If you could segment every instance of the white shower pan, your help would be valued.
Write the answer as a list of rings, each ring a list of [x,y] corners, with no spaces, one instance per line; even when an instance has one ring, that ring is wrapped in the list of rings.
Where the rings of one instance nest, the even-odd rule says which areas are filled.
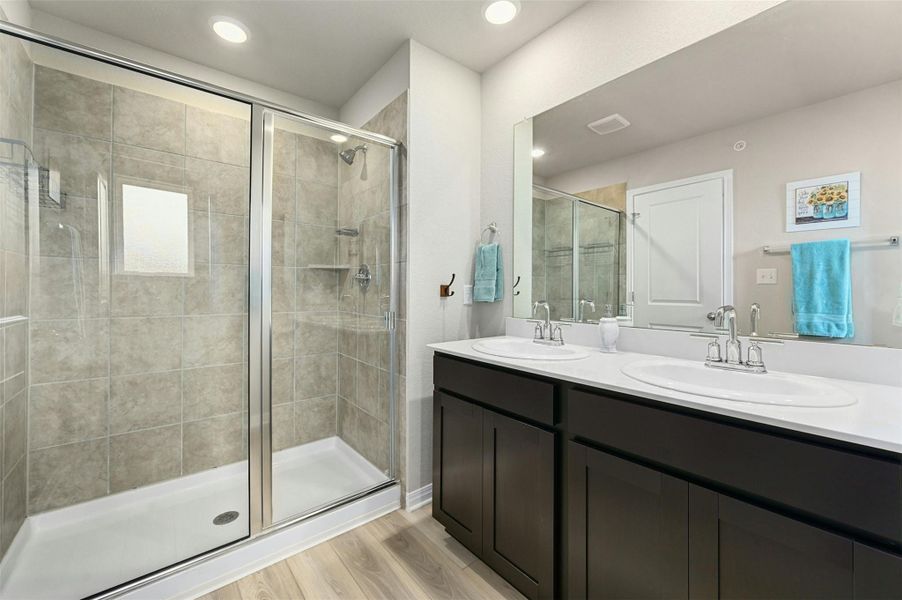
[[[248,486],[246,461],[32,516],[27,519],[0,565],[0,600],[76,599],[94,594],[241,538],[248,532]],[[337,436],[274,453],[273,521],[277,522],[306,513],[342,497],[368,489],[386,481],[386,476]],[[222,525],[214,525],[213,518],[228,511],[239,511],[238,519]]]

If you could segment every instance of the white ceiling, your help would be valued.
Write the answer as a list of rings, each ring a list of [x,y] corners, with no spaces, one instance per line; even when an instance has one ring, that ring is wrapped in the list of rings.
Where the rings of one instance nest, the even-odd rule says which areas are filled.
[[[902,2],[792,2],[778,6],[736,26],[569,101],[535,117],[533,125],[534,146],[544,148],[546,155],[533,161],[535,174],[545,179],[567,172],[824,100],[902,78]],[[612,113],[619,113],[632,123],[625,129],[600,137],[585,126]]]
[[[286,0],[165,0],[143,1],[121,0],[30,0],[32,8],[188,60],[335,107],[340,107],[393,55],[406,39],[413,39],[480,73],[585,3],[585,0],[523,1],[520,13],[511,24],[492,26],[482,19],[482,0],[356,1]],[[249,42],[237,47],[221,40],[209,29],[209,19],[216,14],[238,19],[250,29]]]

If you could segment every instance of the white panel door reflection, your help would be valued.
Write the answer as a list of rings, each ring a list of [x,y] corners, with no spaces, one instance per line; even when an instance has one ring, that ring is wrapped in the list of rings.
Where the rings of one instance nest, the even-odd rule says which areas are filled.
[[[724,226],[725,200],[725,180],[719,177],[663,184],[631,191],[632,269],[632,316],[634,326],[698,331],[711,324],[705,315],[724,303],[724,247],[726,239]]]

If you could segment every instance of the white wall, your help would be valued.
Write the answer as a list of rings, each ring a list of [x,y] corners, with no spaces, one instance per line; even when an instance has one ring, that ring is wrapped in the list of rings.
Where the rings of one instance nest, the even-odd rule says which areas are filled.
[[[17,25],[27,27],[31,27],[32,15],[32,11],[29,3],[25,0],[0,0],[0,10],[8,21]]]
[[[867,239],[897,235],[902,229],[902,104],[902,80],[864,90],[559,175],[548,179],[550,187],[573,193],[626,181],[631,189],[726,169],[733,169],[734,303],[740,310],[741,328],[749,330],[748,307],[752,301],[762,304],[762,333],[793,331],[790,256],[764,256],[761,251],[762,245],[787,245],[795,242],[834,238]],[[847,342],[902,347],[902,328],[890,326],[902,275],[902,257],[897,249],[867,249],[852,252],[853,301],[856,335]],[[793,233],[785,232],[785,186],[788,182],[850,172],[861,171],[861,227]],[[777,285],[755,285],[756,268],[776,268]],[[732,150],[734,141],[745,140],[749,146],[740,154]]]
[[[110,35],[80,25],[37,10],[31,10],[31,27],[41,32],[176,73],[256,97],[306,113],[333,119],[338,117],[338,109],[332,107],[214,69]],[[39,62],[47,62],[40,59],[35,59]]]
[[[472,282],[473,255],[480,231],[479,206],[480,180],[480,78],[478,74],[412,40],[410,55],[410,91],[408,256],[406,424],[407,438],[407,489],[412,491],[430,483],[432,478],[432,351],[425,346],[432,342],[464,339],[473,335],[470,316],[473,307],[463,306],[463,285]],[[449,298],[439,299],[438,285],[449,280],[453,272],[457,275],[453,289],[457,293]]]
[[[482,139],[481,222],[497,221],[503,232],[511,232],[513,217],[513,127],[517,122],[535,115],[624,74],[738,23],[778,3],[770,1],[752,2],[590,2],[484,73],[482,77]],[[476,333],[483,335],[501,334],[504,329],[503,317],[512,314],[511,295],[507,294],[504,304],[478,307],[476,311]],[[512,253],[508,252],[505,258],[506,272],[512,275]]]
[[[342,122],[355,127],[361,127],[366,123],[383,108],[410,87],[410,40],[406,40],[390,59],[340,108],[338,118]]]
[[[432,352],[425,346],[431,342],[463,339],[472,336],[471,308],[463,306],[463,284],[472,283],[473,254],[481,229],[479,220],[481,87],[479,75],[414,40],[410,40],[340,109],[340,120],[359,127],[405,90],[409,89],[409,113],[407,178],[407,206],[402,205],[401,234],[407,238],[407,284],[402,306],[406,355],[401,378],[405,442],[403,463],[406,492],[415,492],[431,483],[432,415]],[[438,297],[438,285],[448,280],[453,272],[457,275],[454,285],[455,295],[444,300]]]

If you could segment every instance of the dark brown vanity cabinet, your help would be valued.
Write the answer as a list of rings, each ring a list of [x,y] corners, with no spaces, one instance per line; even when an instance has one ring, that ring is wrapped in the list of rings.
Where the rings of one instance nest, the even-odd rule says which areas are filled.
[[[579,437],[568,443],[568,499],[566,515],[568,546],[568,598],[823,599],[902,598],[902,557],[871,547],[861,539],[899,544],[900,533],[902,465],[899,460],[821,444],[656,407],[641,401],[573,389],[568,396],[570,428]],[[857,494],[840,487],[853,486]]]
[[[818,599],[902,599],[902,558],[867,546],[849,538],[694,484],[668,474],[574,442],[568,442],[568,598],[667,599],[688,598],[702,600],[752,598],[773,600]]]
[[[457,538],[529,598],[606,599],[811,599],[902,600],[902,456],[659,402],[530,376],[437,354],[435,363],[433,515]]]
[[[436,357],[436,387],[433,408],[433,516],[457,539],[528,598],[553,598],[555,594],[555,435],[551,428],[506,411],[506,401],[518,400],[488,384],[479,386],[480,378],[492,373],[487,369],[450,359]],[[503,374],[517,378],[508,382],[523,386],[526,394],[520,399],[534,415],[551,417],[554,399],[553,387],[544,382]],[[548,402],[548,411],[540,410],[543,402]]]

